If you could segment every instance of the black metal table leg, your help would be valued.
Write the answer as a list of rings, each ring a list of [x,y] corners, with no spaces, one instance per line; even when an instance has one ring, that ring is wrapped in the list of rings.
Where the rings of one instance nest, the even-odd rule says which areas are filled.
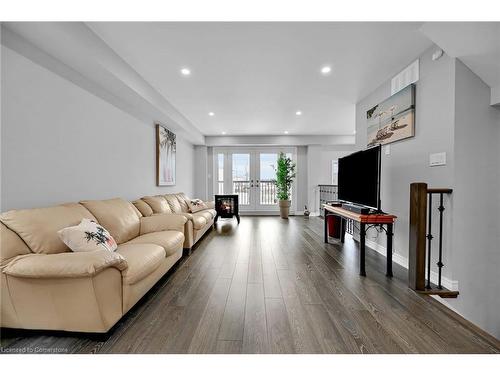
[[[360,223],[360,276],[366,276],[365,265],[365,234],[366,236],[365,229],[365,223]]]
[[[327,243],[328,243],[328,222],[327,218],[328,218],[327,210],[325,208],[324,213],[324,242]]]
[[[392,264],[392,259],[393,237],[393,225],[394,224],[391,223],[387,224],[387,229],[386,233],[387,237],[387,250],[386,259],[387,263],[386,268],[386,276],[389,277],[393,277]]]

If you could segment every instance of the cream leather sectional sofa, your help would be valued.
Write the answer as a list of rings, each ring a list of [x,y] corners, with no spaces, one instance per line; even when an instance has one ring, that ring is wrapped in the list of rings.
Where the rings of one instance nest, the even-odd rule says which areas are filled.
[[[163,202],[157,197],[146,197],[140,201],[147,204],[151,211],[138,201],[134,204],[119,198],[115,199],[64,204],[52,207],[10,211],[0,214],[0,278],[1,304],[0,319],[1,327],[86,332],[107,332],[182,256],[184,246],[191,247],[211,226],[213,209],[197,215],[184,212],[177,195],[162,196],[171,211],[164,207],[165,212],[159,212],[156,206],[152,207],[146,202]],[[119,248],[114,252],[103,250],[88,252],[71,252],[57,235],[57,231],[65,227],[77,225],[84,218],[94,220],[107,229],[117,242]]]
[[[189,214],[188,200],[190,199],[183,193],[177,194],[172,194],[153,196],[147,196],[133,202],[135,206],[141,213],[145,217],[153,216],[161,214],[176,214],[184,216],[187,220],[184,233],[185,239],[183,247],[189,253],[194,244],[213,226],[216,213],[214,206],[214,202],[207,202],[208,209]]]

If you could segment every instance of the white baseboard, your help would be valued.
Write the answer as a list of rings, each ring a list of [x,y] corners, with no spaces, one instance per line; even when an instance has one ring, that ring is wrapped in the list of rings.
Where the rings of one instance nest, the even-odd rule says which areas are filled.
[[[365,242],[366,246],[367,246],[384,256],[386,256],[387,251],[385,247],[374,241],[366,239]],[[397,253],[393,252],[393,256],[392,258],[394,262],[407,269],[408,269],[408,259],[404,257]]]
[[[365,242],[366,246],[367,246],[379,253],[385,257],[387,252],[386,247],[372,240],[366,239]],[[453,280],[446,277],[442,276],[442,284],[446,289],[451,290],[458,290],[458,280]],[[410,268],[409,267],[409,263],[407,258],[393,251],[393,261],[406,269]],[[430,278],[432,283],[437,284],[438,282],[438,273],[431,270]],[[359,242],[359,236],[353,236],[353,238]]]

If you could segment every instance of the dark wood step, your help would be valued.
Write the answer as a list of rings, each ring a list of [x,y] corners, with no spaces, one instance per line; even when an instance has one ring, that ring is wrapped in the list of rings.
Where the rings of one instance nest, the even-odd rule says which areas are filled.
[[[433,295],[437,295],[441,297],[442,298],[455,298],[459,295],[459,291],[452,291],[445,289],[436,289],[432,288],[434,289],[428,289],[421,291],[416,291],[420,294]]]

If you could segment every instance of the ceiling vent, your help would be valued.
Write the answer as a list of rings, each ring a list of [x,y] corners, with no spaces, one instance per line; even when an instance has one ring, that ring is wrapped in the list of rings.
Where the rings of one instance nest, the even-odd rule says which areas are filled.
[[[391,95],[393,95],[401,90],[407,86],[418,81],[419,77],[419,59],[417,59],[407,67],[394,77],[392,78],[391,83]]]

